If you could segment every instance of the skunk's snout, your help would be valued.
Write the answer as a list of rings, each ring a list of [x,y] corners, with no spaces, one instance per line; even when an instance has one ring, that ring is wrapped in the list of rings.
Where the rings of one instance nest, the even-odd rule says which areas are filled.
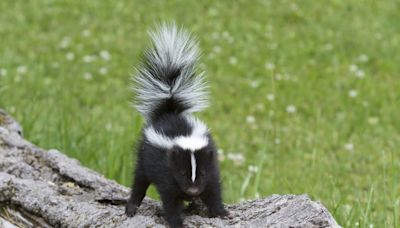
[[[200,192],[199,188],[195,187],[190,187],[186,190],[186,194],[190,195],[191,196],[197,196],[201,193]]]

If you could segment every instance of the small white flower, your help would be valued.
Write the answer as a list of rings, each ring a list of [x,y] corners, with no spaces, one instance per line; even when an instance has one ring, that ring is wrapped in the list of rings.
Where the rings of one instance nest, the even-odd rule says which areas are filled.
[[[230,35],[228,31],[224,31],[222,34],[223,37],[226,38],[230,37]]]
[[[3,77],[7,75],[7,69],[1,68],[0,69],[0,77]]]
[[[239,165],[243,163],[245,159],[243,155],[244,154],[238,153],[228,153],[227,155],[227,159],[228,159],[234,162],[235,165]]]
[[[255,88],[259,87],[260,83],[259,81],[254,80],[250,82],[250,87]]]
[[[349,151],[353,151],[354,149],[354,145],[352,143],[349,143],[345,144],[344,148]]]
[[[229,63],[232,65],[236,65],[237,63],[237,59],[234,57],[230,57],[229,59]]]
[[[95,60],[95,56],[90,55],[86,55],[83,57],[83,61],[87,63],[93,62]]]
[[[17,73],[20,74],[25,74],[27,71],[27,67],[25,66],[19,66],[17,69]]]
[[[108,131],[111,131],[113,127],[112,124],[113,123],[108,123],[105,125],[105,129]]]
[[[286,111],[289,113],[295,113],[296,111],[296,107],[293,105],[289,105],[286,107]]]
[[[278,74],[275,75],[275,79],[278,81],[282,80],[282,75],[278,73]]]
[[[266,98],[270,101],[274,101],[275,99],[275,98],[274,94],[267,94]]]
[[[70,61],[71,61],[75,58],[75,54],[71,52],[68,52],[66,55],[66,59]]]
[[[359,222],[357,222],[356,221],[355,226],[359,226]]]
[[[299,6],[295,3],[291,3],[293,4],[290,4],[290,9],[293,11],[298,11],[299,10]]]
[[[255,194],[255,198],[257,198],[257,199],[261,197],[259,196],[261,196],[259,192],[256,192]]]
[[[376,125],[379,121],[379,118],[377,117],[369,117],[368,119],[368,123],[372,125]]]
[[[350,95],[348,96],[353,98],[357,96],[358,94],[359,93],[355,90],[350,90],[348,95]]]
[[[358,55],[358,60],[361,62],[367,62],[369,59],[367,55],[363,54],[362,53],[359,57]]]
[[[59,65],[61,65],[57,62],[52,62],[51,66],[54,68],[59,68]]]
[[[324,50],[329,51],[331,51],[333,49],[333,45],[331,43],[327,43],[326,45],[325,43]]]
[[[269,70],[274,70],[275,69],[275,65],[273,64],[274,63],[268,62],[265,64],[265,68]]]
[[[104,50],[100,52],[100,56],[103,60],[108,61],[111,59],[111,55],[108,51]]]
[[[255,123],[256,120],[254,116],[250,115],[249,114],[246,118],[246,122],[250,124]]]
[[[91,78],[93,78],[91,73],[90,72],[86,72],[85,74],[84,72],[84,79],[89,81],[93,79]]]
[[[83,37],[87,37],[91,35],[91,34],[90,30],[85,29],[85,30],[82,31],[82,35]]]
[[[356,72],[358,69],[357,65],[353,64],[352,63],[349,67],[349,70],[352,72]]]
[[[257,166],[251,165],[249,166],[248,167],[248,171],[252,173],[257,173],[259,169]]]
[[[281,142],[279,138],[275,138],[274,143],[277,145],[279,145]]]
[[[257,103],[256,105],[256,109],[259,110],[264,110],[264,104],[262,103]]]
[[[361,78],[360,79],[365,77],[365,75],[364,71],[359,69],[359,71],[358,69],[355,73],[355,75],[357,78]]]
[[[216,53],[220,53],[221,51],[221,47],[219,46],[214,46],[213,48],[213,52]]]
[[[278,45],[277,43],[270,43],[269,45],[269,49],[273,50],[277,49]]]
[[[64,37],[61,42],[60,44],[60,48],[64,49],[68,47],[70,44],[70,38],[68,37]]]
[[[108,69],[106,67],[102,67],[99,69],[99,73],[102,75],[104,75],[108,73]]]

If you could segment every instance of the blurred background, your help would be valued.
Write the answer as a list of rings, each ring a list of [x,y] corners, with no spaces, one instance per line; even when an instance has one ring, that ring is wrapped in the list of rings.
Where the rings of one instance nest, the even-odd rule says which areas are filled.
[[[135,155],[132,151],[137,140],[144,119],[130,106],[133,96],[129,89],[130,79],[141,53],[150,42],[146,31],[158,22],[173,21],[185,27],[198,37],[203,53],[201,67],[207,72],[212,94],[211,107],[199,115],[209,125],[219,146],[219,156],[222,172],[225,202],[230,203],[277,194],[307,194],[326,205],[338,222],[345,227],[400,227],[400,109],[399,105],[400,95],[400,1],[349,0],[315,1],[302,0],[214,1],[19,1],[5,0],[0,2],[0,106],[17,118],[24,127],[26,138],[45,149],[56,148],[79,160],[85,165],[127,186],[131,185]],[[147,195],[158,198],[153,187]]]

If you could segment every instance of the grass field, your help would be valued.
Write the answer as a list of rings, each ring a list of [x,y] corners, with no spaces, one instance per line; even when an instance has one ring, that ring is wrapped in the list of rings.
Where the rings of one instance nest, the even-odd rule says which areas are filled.
[[[84,164],[125,185],[130,185],[133,166],[132,148],[138,136],[143,120],[130,106],[133,96],[129,90],[130,77],[143,49],[148,43],[146,30],[159,21],[176,21],[197,35],[203,50],[202,67],[206,70],[212,92],[212,106],[200,115],[209,125],[220,148],[225,201],[230,203],[274,194],[309,194],[313,199],[321,201],[327,206],[339,223],[345,227],[400,227],[400,221],[400,26],[400,2],[366,0],[298,1],[80,1],[0,1],[0,105],[22,122],[27,139],[45,148],[56,148],[79,160]],[[149,196],[157,197],[155,190],[151,188]]]

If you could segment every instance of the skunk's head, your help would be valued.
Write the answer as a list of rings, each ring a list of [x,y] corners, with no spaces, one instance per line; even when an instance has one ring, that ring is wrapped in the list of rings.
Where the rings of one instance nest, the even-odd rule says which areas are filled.
[[[169,117],[169,119],[161,119],[158,124],[162,126],[157,129],[153,126],[147,127],[144,132],[146,141],[156,147],[164,149],[167,152],[168,164],[175,180],[183,192],[191,196],[197,196],[203,191],[210,176],[211,172],[214,172],[215,160],[215,147],[212,141],[211,137],[205,124],[199,120],[192,116],[187,115],[183,116],[178,116],[174,115]]]
[[[213,172],[215,163],[214,161],[215,149],[211,146],[207,146],[203,148],[197,150],[193,150],[183,149],[177,146],[168,151],[170,166],[174,178],[176,182],[184,193],[190,196],[196,196],[200,195],[203,191],[210,177],[210,172]]]

